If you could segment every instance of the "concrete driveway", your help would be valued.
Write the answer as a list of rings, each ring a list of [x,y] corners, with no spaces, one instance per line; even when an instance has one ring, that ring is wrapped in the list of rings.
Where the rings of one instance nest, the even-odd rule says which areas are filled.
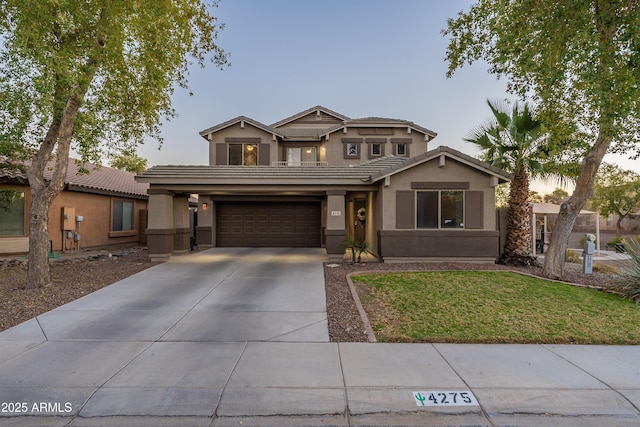
[[[256,249],[230,248],[212,250],[177,258],[144,271],[43,315],[2,335],[21,339],[58,341],[69,340],[124,342],[184,341],[215,342],[280,341],[311,341],[328,342],[323,271],[321,263],[326,255],[320,249]]]
[[[322,262],[325,251],[289,249],[216,249],[175,258],[0,334],[0,426],[245,426],[567,426],[640,426],[640,346],[604,346],[329,343],[328,339]]]

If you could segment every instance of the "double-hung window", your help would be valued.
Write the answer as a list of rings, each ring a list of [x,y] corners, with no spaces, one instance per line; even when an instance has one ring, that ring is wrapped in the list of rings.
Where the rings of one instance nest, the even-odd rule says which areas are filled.
[[[417,228],[464,228],[464,191],[421,191],[417,192],[417,201],[416,205],[417,211]]]

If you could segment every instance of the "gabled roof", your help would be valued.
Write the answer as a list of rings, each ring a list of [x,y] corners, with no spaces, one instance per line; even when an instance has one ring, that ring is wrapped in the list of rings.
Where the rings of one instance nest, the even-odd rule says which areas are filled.
[[[245,122],[257,128],[269,133],[274,134],[278,136],[283,136],[279,131],[271,127],[246,116],[239,116],[219,124],[213,127],[204,130],[198,133],[206,139],[207,135],[224,129],[242,122]]]
[[[424,134],[430,140],[436,137],[437,133],[407,120],[376,117],[369,117],[353,119],[322,106],[318,105],[277,122],[271,125],[267,125],[246,116],[239,116],[204,130],[199,133],[203,138],[207,139],[207,135],[224,129],[231,126],[244,122],[273,135],[278,136],[285,140],[289,139],[318,140],[323,137],[339,130],[350,127],[406,127]],[[283,128],[285,125],[314,112],[322,112],[335,118],[342,122],[326,127],[315,127]]]
[[[354,127],[406,127],[424,134],[431,139],[436,137],[437,133],[421,126],[417,125],[413,122],[407,120],[375,117],[365,117],[367,118],[348,119],[343,124],[332,126],[319,135],[324,136],[343,129],[343,128]]]
[[[90,163],[78,163],[75,159],[69,158],[67,173],[65,180],[65,189],[73,191],[139,198],[148,198],[147,192],[149,185],[145,183],[136,182],[135,177],[135,173],[128,172],[104,166],[100,166]],[[20,177],[27,185],[27,178],[26,173],[13,170],[0,169],[0,178],[13,178]],[[50,160],[44,172],[44,179],[48,181],[53,177],[53,164],[54,160]],[[89,170],[89,174],[81,173],[81,169]]]
[[[343,115],[327,108],[319,105],[308,109],[298,113],[294,115],[279,121],[270,126],[274,128],[277,128],[314,112],[319,111],[334,117],[339,120],[344,121],[349,120],[349,117]]]
[[[501,169],[456,150],[445,146],[439,146],[437,148],[411,158],[404,158],[403,161],[390,166],[386,169],[381,170],[369,177],[372,182],[376,182],[385,178],[396,174],[415,166],[442,156],[450,158],[484,172],[489,175],[497,177],[500,182],[508,182],[512,180],[513,175]]]

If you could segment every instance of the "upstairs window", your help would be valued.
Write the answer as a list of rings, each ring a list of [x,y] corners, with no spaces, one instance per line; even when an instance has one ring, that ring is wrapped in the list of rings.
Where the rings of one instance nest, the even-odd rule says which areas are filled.
[[[364,138],[342,138],[343,148],[343,157],[346,159],[361,159],[361,145],[364,141]],[[366,148],[365,151],[366,154]]]
[[[399,156],[406,156],[407,154],[407,144],[405,143],[399,143],[395,145],[396,149],[396,155]]]
[[[258,144],[229,144],[229,165],[257,166],[258,162]]]
[[[382,147],[381,143],[372,143],[371,146],[371,156],[374,157],[378,157],[382,155]]]

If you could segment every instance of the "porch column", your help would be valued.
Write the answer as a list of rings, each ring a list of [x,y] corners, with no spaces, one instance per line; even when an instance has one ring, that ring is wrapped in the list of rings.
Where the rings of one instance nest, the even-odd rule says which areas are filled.
[[[200,249],[207,249],[213,247],[213,222],[214,204],[213,204],[210,196],[204,196],[200,195],[198,203],[198,224],[196,227],[196,243]]]
[[[346,215],[345,204],[345,199],[346,191],[342,190],[327,190],[327,214],[325,235],[326,237],[326,249],[329,261],[342,261],[344,254],[344,249],[340,248],[340,243],[347,237],[347,233],[345,219]]]
[[[372,252],[377,253],[377,246],[375,225],[374,206],[374,192],[368,192],[367,195],[366,218],[366,227],[365,229],[366,241],[369,245],[369,250]]]
[[[175,232],[174,236],[173,249],[173,254],[181,254],[188,253],[190,246],[189,208],[188,202],[189,194],[181,194],[173,198],[173,215]]]
[[[148,215],[147,242],[148,252],[152,262],[168,261],[173,251],[175,230],[174,225],[174,214],[173,201],[174,195],[171,191],[160,189],[149,189]]]

